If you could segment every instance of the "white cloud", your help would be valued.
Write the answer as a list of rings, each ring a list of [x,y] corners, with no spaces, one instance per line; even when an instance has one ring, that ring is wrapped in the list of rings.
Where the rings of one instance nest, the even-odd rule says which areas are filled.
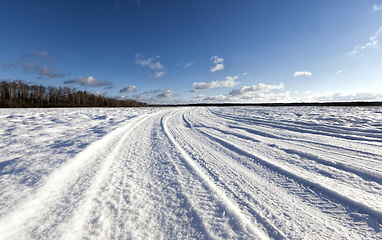
[[[142,66],[147,66],[151,69],[155,69],[160,70],[164,68],[159,61],[155,61],[159,58],[159,56],[153,57],[147,59],[143,59],[141,54],[136,54],[136,56],[135,63],[136,63]]]
[[[382,26],[381,26],[376,33],[376,35],[377,35],[382,32]]]
[[[28,73],[35,73],[41,76],[38,77],[40,78],[44,77],[51,78],[64,77],[68,75],[66,74],[60,73],[56,73],[56,69],[54,67],[50,66],[45,66],[41,68],[35,63],[31,62],[26,62],[22,67],[25,72]]]
[[[46,51],[44,51],[40,52],[35,50],[31,50],[30,54],[26,54],[20,59],[7,64],[0,64],[0,68],[1,68],[5,70],[11,70],[16,67],[21,67],[24,71],[25,73],[32,74],[39,74],[38,78],[40,79],[44,78],[48,79],[68,76],[70,74],[58,73],[55,67],[53,66],[45,66],[41,67],[41,62],[40,62],[32,60],[30,59],[34,57],[40,58],[47,61],[52,61],[56,59]]]
[[[337,75],[338,74],[342,73],[346,71],[346,69],[341,70],[337,71]]]
[[[240,96],[249,95],[255,92],[265,92],[276,89],[283,89],[284,87],[285,86],[281,83],[278,85],[268,85],[261,83],[257,84],[259,85],[249,86],[244,86],[238,89],[235,89],[231,91],[228,95],[231,96]]]
[[[295,72],[293,75],[293,77],[301,76],[305,76],[303,75],[308,76],[312,76],[312,73],[311,72],[303,71],[297,71],[299,72]]]
[[[146,91],[142,93],[146,95],[155,94],[161,92],[162,92],[166,89],[161,88],[159,89],[152,90],[150,91]]]
[[[365,49],[371,47],[377,47],[378,43],[378,40],[376,36],[370,38],[370,42],[369,42],[365,44],[360,47],[361,49]]]
[[[158,99],[165,98],[171,98],[175,96],[175,95],[172,91],[168,90],[167,92],[162,93],[155,96],[155,98],[160,98]]]
[[[379,5],[374,5],[373,7],[373,11],[375,11],[382,10],[382,5],[377,6]]]
[[[293,102],[294,100],[290,95],[289,91],[286,92],[277,94],[273,93],[259,93],[255,95],[243,95],[233,96],[228,94],[224,95],[211,96],[204,99],[203,101],[210,102],[221,102],[242,103],[256,103],[277,102]]]
[[[169,99],[171,99],[179,95],[175,94],[170,90],[165,91],[162,87],[161,89],[157,89],[149,91],[146,91],[142,93],[133,95],[132,98],[137,100],[146,102],[151,104],[164,103],[168,103]]]
[[[155,78],[159,78],[163,77],[166,72],[167,71],[162,71],[164,72],[155,72],[155,74],[151,77]]]
[[[202,99],[206,97],[206,95],[198,95],[191,98],[195,99]]]
[[[197,92],[202,90],[215,88],[228,87],[232,87],[239,83],[235,80],[238,78],[237,76],[233,77],[228,76],[222,81],[213,81],[208,83],[202,82],[196,82],[192,84],[193,90],[190,90],[190,92]]]
[[[129,92],[136,91],[137,87],[134,85],[126,87],[125,87],[119,91],[120,93],[125,92]]]
[[[312,94],[311,96],[300,99],[299,100],[299,101],[318,102],[331,102],[352,101],[381,101],[382,99],[382,93],[379,91],[360,91],[358,92],[346,92],[326,93]]]
[[[107,86],[111,87],[113,84],[113,83],[105,81],[101,79],[95,79],[91,76],[87,76],[89,77],[82,77],[68,80],[63,83],[68,84],[78,84],[82,86],[97,87],[103,86]]]
[[[31,50],[31,55],[45,60],[49,60],[50,61],[55,60],[55,57],[51,55],[46,51],[41,51],[41,52],[33,50]]]
[[[213,56],[212,58],[211,56],[212,63],[217,65],[214,66],[216,67],[211,68],[210,71],[213,72],[220,70],[223,70],[224,68],[224,59],[222,58],[217,57],[219,56]]]
[[[228,95],[218,95],[216,96],[210,96],[204,99],[204,101],[213,102],[223,102],[227,100],[228,99]]]
[[[96,96],[104,96],[107,94],[104,92],[99,92],[101,91],[93,92],[95,91],[90,91],[89,94],[92,94]]]
[[[304,92],[305,97],[292,97],[290,91],[285,92],[276,94],[274,93],[266,93],[262,92],[252,95],[237,95],[233,96],[229,94],[213,96],[206,97],[202,102],[206,102],[243,103],[256,103],[279,102],[285,103],[292,102],[325,102],[364,101],[382,101],[382,95],[381,91],[374,91],[352,92],[321,93],[319,94],[313,94],[309,91]]]
[[[42,75],[46,75],[48,76],[52,74],[53,74],[54,70],[55,71],[53,67],[48,66],[44,66],[40,71],[41,76]]]
[[[378,41],[377,36],[374,36],[370,38],[369,42],[362,45],[357,45],[356,48],[355,46],[351,52],[347,53],[347,55],[353,55],[358,53],[359,51],[364,50],[368,48],[374,48],[378,47]],[[376,35],[377,35],[382,32],[382,27],[380,27],[376,33]]]
[[[209,70],[212,72],[214,72],[219,70],[223,70],[224,68],[224,64],[217,64],[217,65]]]
[[[194,61],[189,63],[182,62],[177,64],[177,66],[189,67],[193,65]]]
[[[39,69],[36,63],[30,62],[26,62],[28,63],[25,63],[22,67],[26,73],[31,73],[29,72],[34,71],[38,72],[39,70]]]

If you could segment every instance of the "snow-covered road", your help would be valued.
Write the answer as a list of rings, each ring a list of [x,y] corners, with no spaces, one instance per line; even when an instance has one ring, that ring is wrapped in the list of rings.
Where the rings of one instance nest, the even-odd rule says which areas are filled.
[[[106,109],[1,109],[0,114],[2,137],[0,143],[0,239],[382,239],[382,109],[334,108],[267,108],[239,107],[233,108]]]

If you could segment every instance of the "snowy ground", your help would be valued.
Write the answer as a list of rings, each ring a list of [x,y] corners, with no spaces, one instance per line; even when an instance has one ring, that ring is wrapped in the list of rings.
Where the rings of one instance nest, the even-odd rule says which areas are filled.
[[[382,239],[382,108],[321,108],[311,107],[277,108],[239,107],[235,108],[102,109],[0,109],[0,239],[247,239]]]

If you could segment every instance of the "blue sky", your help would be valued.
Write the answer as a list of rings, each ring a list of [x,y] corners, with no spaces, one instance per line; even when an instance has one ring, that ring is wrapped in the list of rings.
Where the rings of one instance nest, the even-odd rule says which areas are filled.
[[[151,103],[230,102],[278,102],[382,100],[382,51],[380,46],[382,37],[382,0],[354,0],[321,1],[299,0],[191,0],[94,0],[90,1],[72,0],[1,0],[0,5],[0,79],[21,79],[28,83],[57,86],[65,86],[118,98],[129,98]]]

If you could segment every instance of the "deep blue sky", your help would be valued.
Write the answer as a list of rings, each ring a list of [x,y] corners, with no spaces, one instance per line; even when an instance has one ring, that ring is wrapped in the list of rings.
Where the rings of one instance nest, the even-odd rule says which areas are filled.
[[[230,0],[162,0],[94,0],[90,1],[72,0],[1,0],[0,5],[0,79],[21,79],[29,83],[58,86],[66,86],[119,98],[134,98],[140,101],[163,103],[175,103],[195,101],[210,102],[260,102],[382,100],[382,53],[379,40],[382,36],[382,0],[355,0],[321,1],[299,0]]]

